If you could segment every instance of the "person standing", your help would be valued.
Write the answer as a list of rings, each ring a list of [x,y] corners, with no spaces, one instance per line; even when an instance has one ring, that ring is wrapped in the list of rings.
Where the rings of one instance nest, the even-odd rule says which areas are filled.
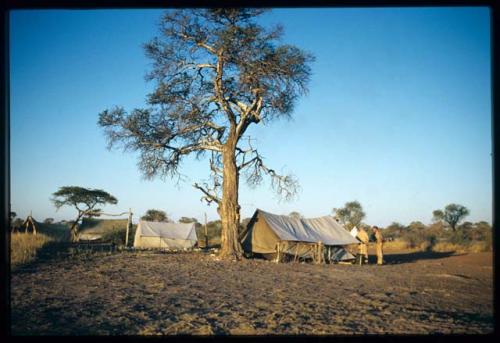
[[[359,254],[363,256],[364,262],[364,263],[368,263],[368,247],[369,237],[367,233],[364,229],[365,228],[360,228],[358,231],[357,237],[361,242],[358,247],[358,250]]]
[[[380,230],[377,226],[373,226],[373,231],[375,236],[376,244],[377,264],[382,266],[383,262],[383,237]]]

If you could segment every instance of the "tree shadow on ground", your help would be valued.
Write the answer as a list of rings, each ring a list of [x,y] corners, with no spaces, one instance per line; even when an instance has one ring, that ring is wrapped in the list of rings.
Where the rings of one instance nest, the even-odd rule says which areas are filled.
[[[34,269],[38,265],[49,260],[66,257],[68,255],[69,245],[67,242],[51,241],[45,244],[40,248],[36,251],[36,257],[32,260],[11,267],[11,272],[20,273],[29,272]]]
[[[419,251],[415,252],[408,253],[388,254],[384,254],[384,264],[397,264],[412,263],[421,260],[432,260],[446,258],[452,256],[459,256],[465,254],[456,254],[455,251],[446,252],[424,251]],[[374,258],[373,263],[376,263],[376,256],[371,256],[370,263]]]
[[[71,258],[75,258],[79,256],[83,257],[95,254],[104,253],[111,253],[116,251],[116,245],[112,243],[91,244],[79,242],[75,243],[64,241],[50,241],[43,245],[41,248],[37,250],[35,258],[27,262],[16,265],[11,267],[11,272],[22,273],[31,272],[36,269],[38,265],[45,263],[49,261],[60,260]]]

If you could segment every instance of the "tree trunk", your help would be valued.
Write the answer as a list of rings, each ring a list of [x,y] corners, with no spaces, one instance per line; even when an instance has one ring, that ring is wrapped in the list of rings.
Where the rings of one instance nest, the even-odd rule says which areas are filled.
[[[77,223],[75,222],[72,226],[70,230],[70,234],[71,236],[70,238],[71,242],[77,242],[78,240],[78,236]]]
[[[81,217],[81,215],[79,215],[72,225],[70,229],[70,241],[73,242],[77,242],[78,240],[78,223]]]
[[[239,173],[237,167],[235,153],[236,142],[233,144],[228,144],[223,152],[223,175],[222,198],[218,208],[222,223],[221,244],[221,257],[231,259],[241,259],[242,255],[242,250],[239,238],[240,209],[238,201]]]

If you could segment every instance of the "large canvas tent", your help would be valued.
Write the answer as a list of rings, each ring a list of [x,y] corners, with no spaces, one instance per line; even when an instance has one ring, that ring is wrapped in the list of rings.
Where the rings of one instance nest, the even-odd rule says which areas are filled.
[[[173,249],[184,249],[191,248],[197,243],[197,237],[195,227],[195,223],[180,223],[154,222],[140,220],[135,233],[134,243],[134,247],[139,248],[150,248]]]
[[[296,259],[300,258],[305,259],[310,258],[316,261],[342,261],[355,258],[344,247],[351,244],[359,244],[358,240],[354,237],[330,216],[309,219],[273,214],[257,209],[242,235],[241,240],[243,250],[248,253],[259,254],[267,258],[275,258],[279,261],[282,255],[292,256]]]

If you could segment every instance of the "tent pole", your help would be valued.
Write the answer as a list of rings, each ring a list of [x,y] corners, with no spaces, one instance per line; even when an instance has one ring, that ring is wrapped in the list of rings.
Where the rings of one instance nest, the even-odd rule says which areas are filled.
[[[25,233],[29,232],[28,231],[28,229],[29,217],[28,217],[23,225],[25,226]]]
[[[205,211],[204,216],[205,222],[205,226],[204,230],[205,228],[204,234],[205,232],[205,249],[208,250],[208,238],[207,221],[207,216]]]
[[[131,225],[132,219],[132,212],[130,207],[129,209],[129,213],[126,232],[125,246],[127,247],[128,245],[129,234],[129,230]]]

